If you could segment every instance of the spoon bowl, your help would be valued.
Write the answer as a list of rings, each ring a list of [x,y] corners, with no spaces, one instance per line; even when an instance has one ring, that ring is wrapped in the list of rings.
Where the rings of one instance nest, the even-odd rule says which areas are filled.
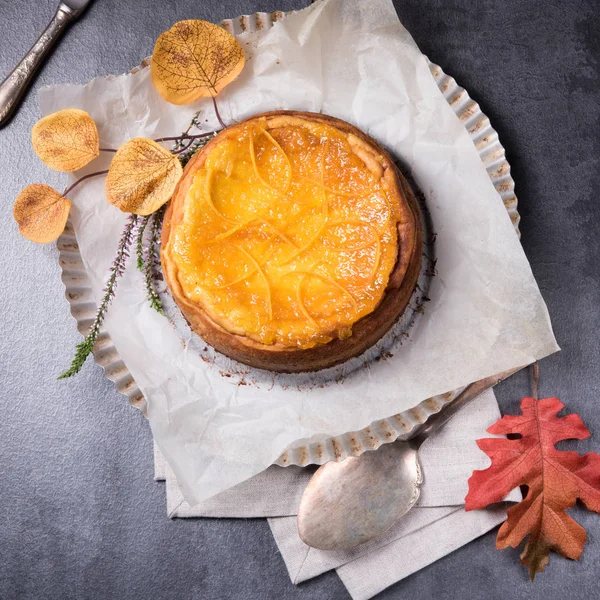
[[[377,451],[370,451],[359,457],[350,457],[341,462],[329,462],[318,470],[307,486],[300,505],[298,526],[300,537],[307,545],[324,550],[332,550],[352,548],[382,534],[413,507],[419,498],[422,476],[416,448],[410,442],[399,441],[381,446]]]

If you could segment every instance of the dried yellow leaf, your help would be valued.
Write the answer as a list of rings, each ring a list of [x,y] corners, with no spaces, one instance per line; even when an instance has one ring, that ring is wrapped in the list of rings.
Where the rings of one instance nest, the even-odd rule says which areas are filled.
[[[65,109],[44,117],[35,124],[32,130],[32,145],[39,158],[50,168],[58,171],[69,172],[75,171],[83,167],[99,155],[99,141],[97,128],[95,122],[87,112],[77,109]]]
[[[44,244],[56,240],[64,230],[69,213],[71,202],[49,186],[41,184],[32,184],[23,189],[15,201],[13,215],[18,224],[21,235],[34,242]]]
[[[222,28],[212,23],[200,20],[185,20],[177,23],[167,31],[160,35],[155,45],[152,57],[151,69],[153,82],[159,92],[167,101],[178,105],[189,104],[203,97],[215,97],[220,91],[240,74],[244,66],[245,58],[242,47],[234,37]]]
[[[157,210],[170,199],[182,174],[182,168],[179,158],[149,138],[133,138],[121,146],[111,162],[105,185],[107,200],[122,211],[139,215],[149,215]]]

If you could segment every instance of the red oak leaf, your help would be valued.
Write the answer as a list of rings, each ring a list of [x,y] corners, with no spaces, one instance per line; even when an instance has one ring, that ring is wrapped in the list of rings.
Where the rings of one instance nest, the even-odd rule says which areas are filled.
[[[492,460],[491,466],[484,470],[474,471],[469,481],[469,491],[466,497],[466,510],[480,509],[491,503],[500,501],[515,487],[523,485],[528,487],[525,499],[508,510],[507,519],[498,531],[496,548],[516,547],[529,535],[521,557],[521,564],[526,565],[532,580],[537,572],[542,572],[549,559],[550,549],[570,559],[579,559],[587,538],[585,529],[565,513],[579,498],[591,511],[600,512],[600,455],[596,453],[580,455],[576,452],[558,451],[554,445],[559,441],[569,439],[585,439],[591,434],[577,414],[558,417],[558,413],[565,405],[556,398],[536,399],[527,396],[521,400],[521,416],[505,416],[486,430],[493,434],[520,434],[519,439],[489,438],[477,440],[478,447]]]

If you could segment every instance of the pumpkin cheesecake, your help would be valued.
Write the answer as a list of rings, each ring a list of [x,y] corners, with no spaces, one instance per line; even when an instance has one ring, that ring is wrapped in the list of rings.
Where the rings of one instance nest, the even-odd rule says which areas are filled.
[[[166,212],[162,232],[161,258],[166,280],[174,298],[194,331],[220,352],[250,366],[281,372],[303,372],[329,367],[360,354],[379,340],[406,309],[420,270],[422,235],[417,205],[409,187],[385,151],[376,142],[346,122],[320,114],[280,111],[259,115],[229,127],[219,133],[190,160]]]

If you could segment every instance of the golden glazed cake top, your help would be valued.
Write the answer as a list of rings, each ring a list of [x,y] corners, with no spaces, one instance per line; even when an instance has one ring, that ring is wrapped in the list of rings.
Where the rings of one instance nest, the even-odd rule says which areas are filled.
[[[397,220],[377,154],[369,150],[363,141],[328,124],[293,117],[284,116],[247,123],[230,136],[226,130],[195,173],[184,202],[183,217],[171,233],[171,255],[182,291],[189,301],[200,306],[212,320],[231,333],[246,336],[258,342],[305,349],[352,335],[352,324],[374,310],[383,296],[398,255]]]

